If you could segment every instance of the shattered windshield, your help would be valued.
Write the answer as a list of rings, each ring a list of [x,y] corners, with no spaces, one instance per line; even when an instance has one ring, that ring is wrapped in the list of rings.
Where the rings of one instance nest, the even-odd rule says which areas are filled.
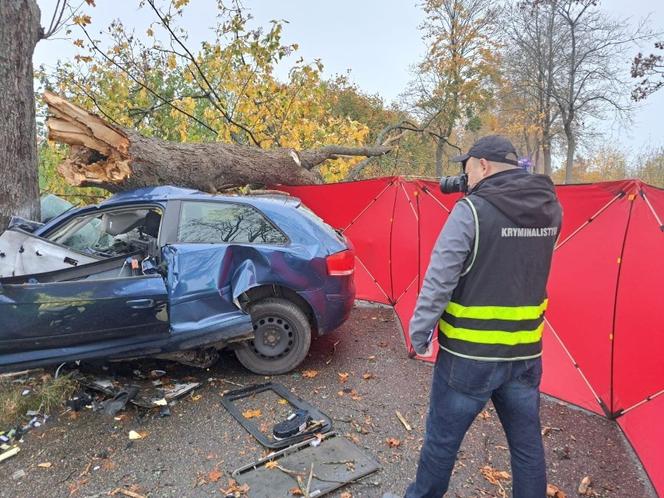
[[[149,241],[158,237],[161,214],[158,209],[147,208],[104,212],[85,216],[76,217],[62,227],[51,234],[47,238],[54,242],[80,252],[96,254],[110,257],[146,249]]]

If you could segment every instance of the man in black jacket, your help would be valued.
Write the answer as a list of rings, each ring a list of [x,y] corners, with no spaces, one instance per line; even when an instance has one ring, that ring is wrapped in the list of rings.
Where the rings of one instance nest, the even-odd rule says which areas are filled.
[[[461,441],[472,422],[491,398],[506,434],[510,449],[514,498],[543,498],[546,494],[546,473],[539,415],[543,318],[547,304],[546,287],[554,245],[560,228],[562,212],[551,180],[545,175],[532,175],[518,167],[516,151],[508,139],[496,135],[480,138],[466,154],[453,159],[462,163],[468,178],[469,193],[456,204],[437,240],[409,328],[412,345],[418,354],[426,354],[431,347],[433,330],[438,325],[439,352],[434,370],[427,426],[416,478],[405,493],[407,498],[439,498],[447,491],[450,477]]]

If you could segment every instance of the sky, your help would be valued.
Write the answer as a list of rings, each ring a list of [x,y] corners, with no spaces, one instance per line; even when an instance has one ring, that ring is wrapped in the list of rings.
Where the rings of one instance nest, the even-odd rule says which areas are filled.
[[[407,89],[411,76],[410,70],[425,54],[425,46],[418,28],[425,17],[416,0],[244,0],[243,4],[252,13],[254,25],[268,26],[272,19],[283,19],[289,22],[284,28],[283,42],[299,44],[297,57],[302,56],[307,62],[318,58],[324,63],[324,78],[344,73],[366,93],[380,95],[388,105]],[[632,155],[645,149],[664,146],[664,90],[660,90],[639,106],[632,115],[632,123],[616,123],[610,119],[596,125],[600,132],[598,143],[615,143]],[[96,8],[89,10],[93,20],[92,31],[98,31],[108,25],[113,18],[120,18],[125,25],[135,26],[138,34],[144,33],[151,19],[148,9],[138,9],[138,0],[96,0]],[[601,0],[600,5],[606,13],[618,19],[630,19],[636,21],[649,15],[651,27],[660,33],[664,32],[664,0]],[[216,1],[212,0],[191,0],[183,24],[188,29],[192,46],[211,36],[209,29],[214,22]],[[54,65],[58,58],[69,59],[77,52],[68,40],[47,40],[38,43],[34,57],[34,64]],[[42,24],[48,24],[56,0],[37,0],[42,12]],[[292,60],[277,67],[277,75],[285,77]],[[630,58],[624,65],[625,76],[629,75]],[[641,50],[650,52],[652,45],[645,45]],[[635,46],[632,51],[635,55],[638,50]]]

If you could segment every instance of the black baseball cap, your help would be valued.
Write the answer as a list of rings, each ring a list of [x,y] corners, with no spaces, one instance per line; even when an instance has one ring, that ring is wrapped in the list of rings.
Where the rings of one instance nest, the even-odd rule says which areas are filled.
[[[505,163],[518,166],[518,158],[516,150],[509,139],[499,135],[488,135],[477,140],[470,148],[466,154],[456,156],[450,159],[451,162],[458,162],[465,163],[470,157],[481,158],[491,161]]]

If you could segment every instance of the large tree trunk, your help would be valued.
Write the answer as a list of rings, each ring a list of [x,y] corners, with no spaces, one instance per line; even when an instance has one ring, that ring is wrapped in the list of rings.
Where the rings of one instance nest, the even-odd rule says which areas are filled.
[[[392,146],[364,147],[327,146],[317,149],[298,151],[283,148],[266,150],[254,147],[215,142],[209,143],[177,143],[142,136],[135,131],[115,126],[50,92],[44,94],[50,115],[47,121],[49,139],[72,146],[70,155],[57,169],[71,185],[100,187],[113,192],[141,187],[168,184],[194,188],[212,193],[235,186],[320,183],[320,176],[312,169],[327,160],[345,156],[379,156],[389,152]]]
[[[12,214],[31,219],[39,219],[39,201],[35,111],[32,59],[35,46],[41,37],[40,12],[35,0],[0,0],[0,200],[0,233],[4,230]]]

